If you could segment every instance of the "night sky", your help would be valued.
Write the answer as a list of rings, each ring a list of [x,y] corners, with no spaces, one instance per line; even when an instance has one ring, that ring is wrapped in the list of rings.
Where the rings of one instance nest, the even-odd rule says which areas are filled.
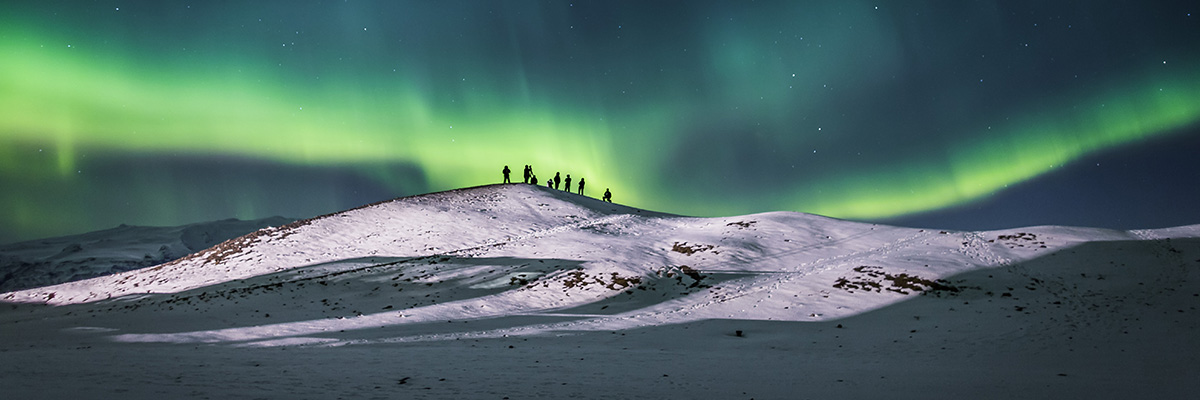
[[[608,187],[618,203],[678,214],[712,216],[784,210],[921,227],[985,229],[1044,224],[1145,228],[1200,223],[1200,4],[1193,1],[341,1],[60,1],[0,2],[0,243],[109,228],[118,224],[173,225],[227,218],[308,217],[399,196],[499,182],[501,167],[532,164],[542,182],[557,171],[587,180],[587,194],[597,198]]]

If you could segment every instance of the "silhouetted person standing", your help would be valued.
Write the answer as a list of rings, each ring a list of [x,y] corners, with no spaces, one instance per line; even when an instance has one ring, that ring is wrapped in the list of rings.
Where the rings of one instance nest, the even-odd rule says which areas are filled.
[[[505,165],[502,171],[503,175],[503,183],[510,183],[510,175],[511,171],[507,165]]]
[[[552,181],[553,181],[553,186],[551,186],[555,189],[557,189],[560,187],[561,179],[560,175],[557,171],[556,173]]]
[[[533,185],[537,185],[538,181],[536,175],[532,175],[531,173],[530,182]]]
[[[572,180],[569,174],[568,174],[564,181],[566,186],[562,189],[569,192],[571,191],[571,182]]]
[[[606,188],[606,190],[604,194],[602,199],[603,201],[612,202],[611,197],[612,199],[612,195],[608,188]]]
[[[581,177],[578,183],[578,194],[583,196],[584,192],[585,179]]]
[[[523,173],[524,175],[524,183],[530,183],[530,179],[532,175],[532,173],[531,166],[527,165],[525,165]]]

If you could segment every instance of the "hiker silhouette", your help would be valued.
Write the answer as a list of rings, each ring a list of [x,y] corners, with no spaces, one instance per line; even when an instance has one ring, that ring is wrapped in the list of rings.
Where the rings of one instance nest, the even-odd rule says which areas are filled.
[[[560,186],[561,180],[560,174],[557,172],[552,180],[553,184],[552,187],[557,190]]]
[[[585,179],[581,177],[578,183],[578,194],[580,195],[584,195],[584,191]]]
[[[608,188],[606,188],[606,190],[603,196],[602,200],[609,202],[612,202],[611,197],[612,199],[612,194]]]
[[[569,174],[568,173],[564,181],[565,184],[563,190],[570,192],[571,190],[571,180],[572,180]]]
[[[509,175],[510,175],[511,171],[507,165],[505,165],[502,171],[503,177],[503,183],[511,183]]]
[[[537,185],[538,181],[536,175],[533,175],[531,174],[529,183],[533,185]]]
[[[530,183],[530,179],[532,175],[532,169],[530,165],[525,165],[523,173],[524,175],[524,183]]]

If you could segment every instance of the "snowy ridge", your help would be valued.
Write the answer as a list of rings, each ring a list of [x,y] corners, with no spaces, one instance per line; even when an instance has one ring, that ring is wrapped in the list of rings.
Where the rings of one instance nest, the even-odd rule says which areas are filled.
[[[714,281],[738,276],[688,296],[689,301],[651,302],[636,313],[655,317],[685,313],[689,319],[724,318],[814,320],[843,317],[903,300],[907,294],[884,291],[867,298],[832,289],[835,282],[860,266],[875,266],[889,274],[908,274],[928,281],[975,269],[1004,266],[1093,240],[1150,240],[1155,231],[1122,232],[1073,227],[1031,227],[1016,235],[1007,232],[957,232],[922,230],[849,222],[796,213],[779,212],[720,218],[689,218],[647,212],[545,188],[526,185],[495,185],[398,199],[252,233],[170,263],[151,268],[55,286],[8,293],[3,300],[61,305],[176,293],[273,274],[313,279],[310,270],[345,274],[411,270],[413,266],[431,258],[472,260],[491,257],[536,260],[570,260],[574,267],[531,271],[511,266],[488,266],[489,272],[465,276],[446,266],[418,279],[419,283],[465,281],[478,287],[484,281],[519,275],[541,280],[517,289],[456,302],[391,311],[411,318],[427,314],[433,319],[490,317],[517,312],[542,312],[580,306],[632,290],[638,286],[606,287],[606,276],[649,280],[666,270],[687,266]],[[446,309],[478,308],[499,302],[521,306],[460,314]],[[562,280],[581,280],[598,285],[563,288]],[[1190,234],[1188,228],[1164,231],[1164,236]],[[754,310],[767,301],[776,306],[766,312]],[[292,332],[286,326],[254,327]],[[576,268],[585,272],[570,278]],[[633,314],[608,318],[625,319]]]
[[[0,325],[23,327],[0,332],[0,352],[12,346],[9,355],[41,359],[58,345],[20,346],[60,336],[105,349],[104,361],[147,345],[166,352],[236,348],[248,354],[300,369],[295,361],[260,348],[315,349],[316,366],[341,356],[357,365],[362,347],[425,365],[464,365],[484,353],[493,368],[506,369],[512,361],[504,351],[536,343],[521,362],[575,365],[579,350],[629,373],[609,371],[621,380],[649,385],[635,391],[614,391],[610,397],[696,397],[715,389],[723,398],[741,395],[703,382],[718,382],[730,373],[718,368],[696,372],[686,390],[651,389],[649,378],[675,376],[674,360],[768,363],[776,386],[793,373],[846,380],[841,366],[877,365],[883,374],[921,380],[979,369],[979,359],[1012,359],[1007,370],[989,363],[985,375],[998,379],[1019,376],[1031,383],[1024,394],[1043,394],[1045,386],[1060,388],[1053,393],[1130,393],[1099,380],[1055,381],[1064,376],[1112,376],[1107,366],[1122,363],[1112,348],[1154,358],[1150,371],[1200,372],[1197,308],[1200,304],[1200,225],[1128,232],[1089,228],[1048,226],[981,232],[938,231],[852,222],[799,213],[775,212],[720,218],[694,218],[645,211],[541,187],[516,184],[486,186],[398,199],[255,232],[160,266],[1,295]],[[516,383],[500,391],[474,391],[461,383],[441,385],[426,375],[434,397],[533,393]],[[944,367],[932,376],[909,366],[924,356]],[[813,355],[836,361],[832,369],[802,361]],[[754,368],[738,382],[755,382],[764,371]],[[612,347],[640,349],[646,357],[614,352]],[[766,392],[766,397],[794,398],[787,390]],[[575,394],[550,390],[539,395],[560,398]],[[1188,387],[1175,385],[1166,394],[1187,392]],[[963,391],[976,386],[960,376]],[[844,393],[830,389],[817,398]],[[1154,380],[1153,374],[1128,379]],[[1050,372],[1034,365],[1056,365]]]
[[[373,257],[385,254],[397,257],[415,257],[424,255],[469,253],[490,246],[543,237],[563,232],[630,218],[634,214],[654,214],[577,196],[587,202],[605,207],[608,213],[623,211],[627,214],[608,215],[559,200],[566,193],[539,193],[544,189],[534,188],[521,200],[501,196],[501,188],[493,186],[468,191],[460,190],[403,198],[277,227],[269,227],[173,262],[147,269],[48,288],[22,291],[5,295],[4,300],[44,302],[58,305],[93,301],[133,294],[169,293],[306,266],[335,262],[348,258]],[[508,217],[482,225],[489,219],[498,219],[497,215]],[[531,204],[535,198],[549,202]],[[504,210],[489,211],[488,206]]]

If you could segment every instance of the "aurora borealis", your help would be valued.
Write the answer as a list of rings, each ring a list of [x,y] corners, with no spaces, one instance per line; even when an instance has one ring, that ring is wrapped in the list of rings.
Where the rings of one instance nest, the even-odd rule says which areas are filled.
[[[225,218],[308,217],[393,197],[498,182],[500,167],[532,164],[542,180],[558,171],[587,179],[592,197],[611,187],[617,202],[674,213],[708,216],[782,210],[809,212],[843,218],[887,221],[968,207],[1063,174],[1076,174],[1087,157],[1119,157],[1123,148],[1200,140],[1200,12],[1192,2],[1084,1],[743,2],[698,1],[349,1],[317,2],[47,1],[0,4],[0,242],[95,230],[120,224],[171,225]],[[1150,192],[1145,197],[1195,200],[1197,183],[1165,170],[1141,189],[1192,187],[1191,191]],[[1133,217],[1148,212],[1100,203],[1072,205],[1090,212],[1093,226],[1124,215],[1121,224],[1158,223]],[[980,215],[980,225],[1004,226],[993,217]],[[1044,201],[1080,201],[1064,193]]]

